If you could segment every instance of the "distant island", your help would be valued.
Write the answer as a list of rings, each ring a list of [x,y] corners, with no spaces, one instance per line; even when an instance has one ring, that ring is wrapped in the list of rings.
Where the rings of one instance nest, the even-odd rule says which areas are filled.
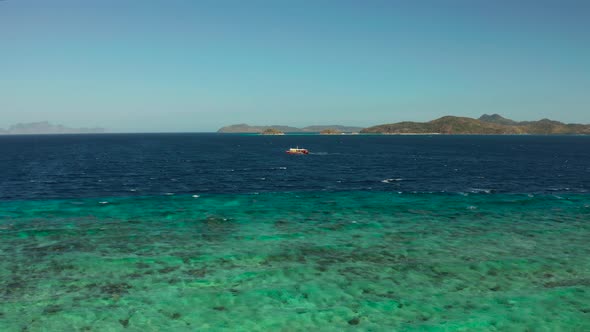
[[[217,132],[220,133],[263,133],[265,130],[272,129],[285,133],[319,133],[326,130],[336,131],[340,133],[348,133],[359,132],[364,128],[358,127],[335,125],[321,125],[309,126],[302,128],[293,127],[281,125],[259,126],[252,126],[245,124],[237,124],[220,128]]]
[[[320,134],[325,135],[337,135],[342,134],[342,132],[338,130],[334,129],[325,129],[321,131],[320,130]]]
[[[262,135],[284,135],[284,132],[281,131],[273,128],[268,128],[261,132]]]
[[[14,125],[9,128],[5,130],[0,128],[0,135],[15,135],[38,134],[69,134],[92,133],[104,133],[106,129],[102,128],[71,128],[61,125],[54,125],[46,121],[42,122],[24,123]]]
[[[505,118],[497,114],[488,115],[484,114],[478,119],[466,117],[446,116],[427,122],[403,122],[379,125],[363,129],[360,133],[372,134],[376,133],[383,134],[538,134],[542,135],[557,134],[581,134],[586,135],[590,134],[590,125],[578,124],[567,124],[560,122],[547,119],[543,119],[538,121],[527,121],[519,122]]]
[[[584,124],[564,123],[548,119],[543,119],[536,121],[516,121],[503,117],[498,114],[485,114],[477,119],[468,117],[446,116],[427,122],[414,122],[410,121],[378,125],[367,128],[335,125],[311,126],[300,128],[282,125],[258,126],[252,126],[245,124],[238,124],[220,128],[217,133],[257,133],[267,135],[280,135],[286,133],[317,133],[325,135],[332,135],[346,133],[377,134],[458,134],[526,134],[549,135],[557,134],[570,135],[590,135],[590,125]]]

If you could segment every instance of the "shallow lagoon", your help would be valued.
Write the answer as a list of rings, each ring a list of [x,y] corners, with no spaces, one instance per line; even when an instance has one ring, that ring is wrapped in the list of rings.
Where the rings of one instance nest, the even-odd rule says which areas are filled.
[[[359,329],[377,331],[579,331],[590,330],[590,195],[462,194],[405,194],[374,192],[311,192],[226,195],[172,196],[0,202],[0,298],[0,331],[149,331],[168,330],[287,331],[310,330],[335,331]]]

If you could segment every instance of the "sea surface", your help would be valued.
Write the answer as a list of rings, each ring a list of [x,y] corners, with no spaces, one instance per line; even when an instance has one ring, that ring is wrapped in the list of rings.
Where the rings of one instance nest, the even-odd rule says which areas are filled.
[[[0,136],[0,331],[590,331],[590,136],[443,136],[315,135],[271,136],[216,134],[109,134],[77,135]],[[309,156],[286,155],[284,150],[298,146],[311,150]]]

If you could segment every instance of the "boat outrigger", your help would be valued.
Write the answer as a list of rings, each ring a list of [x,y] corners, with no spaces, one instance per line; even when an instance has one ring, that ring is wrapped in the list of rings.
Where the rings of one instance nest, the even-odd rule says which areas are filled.
[[[298,148],[290,148],[289,150],[285,151],[288,154],[309,154],[309,151],[306,149],[300,148],[296,147]]]

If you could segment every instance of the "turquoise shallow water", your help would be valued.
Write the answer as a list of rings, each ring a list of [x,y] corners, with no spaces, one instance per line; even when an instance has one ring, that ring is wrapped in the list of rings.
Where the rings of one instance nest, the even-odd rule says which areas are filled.
[[[590,331],[590,195],[462,194],[405,194],[374,192],[311,192],[226,195],[172,196],[0,202],[0,331],[186,331],[207,330],[248,331],[353,330],[394,331]]]

